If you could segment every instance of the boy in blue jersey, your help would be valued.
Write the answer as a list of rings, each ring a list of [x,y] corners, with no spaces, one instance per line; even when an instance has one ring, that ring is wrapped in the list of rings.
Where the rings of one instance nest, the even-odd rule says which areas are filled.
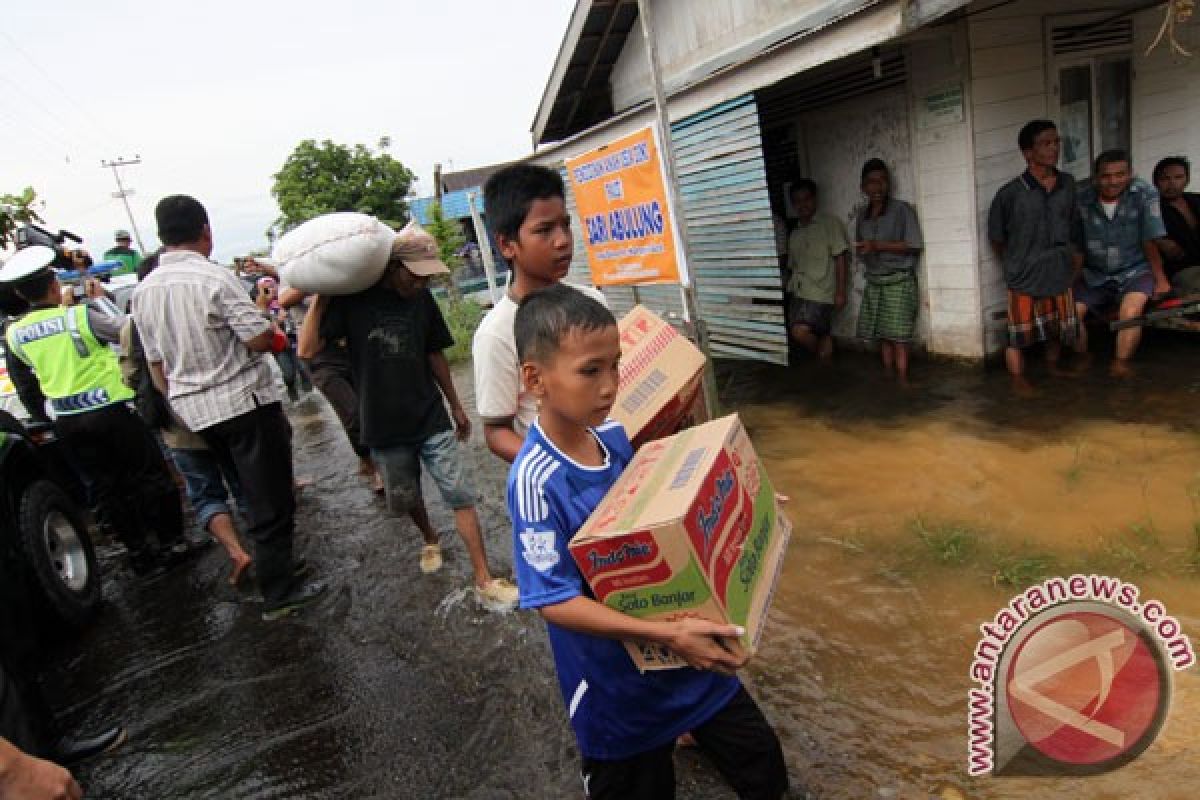
[[[616,323],[611,313],[592,298],[560,284],[528,294],[517,311],[514,328],[523,381],[541,407],[512,466],[506,498],[514,526],[514,558],[521,607],[537,609],[547,623],[561,689],[582,756],[582,776],[588,800],[661,800],[675,797],[672,755],[677,736],[689,731],[741,798],[776,799],[787,791],[787,774],[778,738],[734,674],[745,661],[722,646],[720,638],[740,635],[738,627],[695,618],[670,622],[630,617],[595,601],[568,549],[568,544],[634,456],[623,426],[607,418],[617,393],[620,346]],[[689,668],[639,673],[621,640],[662,644],[689,662]]]

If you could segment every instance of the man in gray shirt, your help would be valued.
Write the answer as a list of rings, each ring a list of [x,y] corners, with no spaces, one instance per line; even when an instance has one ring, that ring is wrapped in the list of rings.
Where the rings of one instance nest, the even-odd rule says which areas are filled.
[[[988,217],[988,237],[997,256],[1001,259],[1008,292],[1008,340],[1005,363],[1017,389],[1026,390],[1030,387],[1024,375],[1024,349],[1038,342],[1044,342],[1046,360],[1052,367],[1057,364],[1063,344],[1073,345],[1078,334],[1078,321],[1071,289],[1073,279],[1071,229],[1077,194],[1072,176],[1057,170],[1061,141],[1054,122],[1038,118],[1024,125],[1018,135],[1018,144],[1028,169],[1001,188],[993,198]]]

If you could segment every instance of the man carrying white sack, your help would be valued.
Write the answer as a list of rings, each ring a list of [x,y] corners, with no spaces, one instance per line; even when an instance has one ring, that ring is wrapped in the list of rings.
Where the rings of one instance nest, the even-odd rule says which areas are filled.
[[[418,562],[422,572],[429,574],[442,568],[442,556],[438,538],[421,501],[421,466],[430,473],[444,500],[454,511],[456,526],[470,556],[477,599],[485,609],[503,612],[516,607],[517,588],[507,579],[491,577],[474,496],[459,443],[470,435],[470,422],[456,392],[443,350],[455,342],[428,287],[430,276],[450,273],[439,257],[436,243],[432,236],[412,223],[394,239],[382,277],[370,288],[351,295],[332,297],[317,295],[310,307],[299,337],[300,357],[311,358],[330,340],[346,339],[359,395],[362,437],[383,477],[388,507],[393,514],[408,513],[425,539]]]

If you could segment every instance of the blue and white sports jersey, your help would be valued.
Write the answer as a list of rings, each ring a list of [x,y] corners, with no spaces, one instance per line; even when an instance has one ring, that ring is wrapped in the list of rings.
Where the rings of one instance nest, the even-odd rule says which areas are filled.
[[[640,673],[620,641],[578,633],[547,623],[561,690],[582,755],[603,760],[623,759],[665,745],[708,720],[728,703],[740,686],[738,678],[687,668]],[[604,497],[634,455],[623,426],[611,420],[593,430],[606,457],[603,467],[584,467],[561,453],[534,422],[510,471],[507,492],[508,509],[514,526],[514,564],[522,608],[533,609],[564,602],[578,596],[592,596],[568,549],[568,543]]]

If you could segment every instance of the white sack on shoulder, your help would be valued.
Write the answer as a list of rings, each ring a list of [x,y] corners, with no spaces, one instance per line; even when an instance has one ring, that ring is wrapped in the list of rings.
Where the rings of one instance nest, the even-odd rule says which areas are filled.
[[[382,275],[389,259],[395,234],[389,227],[372,216],[355,212],[335,212],[311,219],[283,235],[275,245],[271,256],[284,283],[301,291],[329,295],[353,294],[373,286]]]

